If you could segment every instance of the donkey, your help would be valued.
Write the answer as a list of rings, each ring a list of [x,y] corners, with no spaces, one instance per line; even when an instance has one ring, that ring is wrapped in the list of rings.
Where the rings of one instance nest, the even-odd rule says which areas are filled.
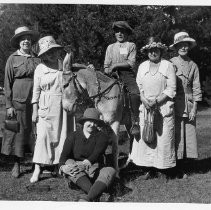
[[[118,81],[107,76],[102,73],[90,68],[81,69],[74,74],[71,70],[71,62],[72,57],[71,53],[67,53],[65,58],[63,62],[63,108],[72,114],[76,112],[77,106],[83,104],[87,105],[92,104],[102,115],[102,119],[111,126],[113,132],[111,138],[112,146],[113,164],[115,169],[119,172],[118,161],[118,142],[119,136],[120,122],[122,118],[123,106],[123,100],[121,92],[121,85]]]

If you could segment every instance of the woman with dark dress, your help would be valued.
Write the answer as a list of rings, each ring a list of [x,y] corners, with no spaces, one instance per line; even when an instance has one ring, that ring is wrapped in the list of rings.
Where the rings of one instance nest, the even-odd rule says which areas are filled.
[[[24,156],[26,146],[29,145],[30,136],[32,128],[31,117],[32,119],[32,107],[31,102],[33,82],[33,76],[35,68],[39,64],[40,60],[35,55],[32,51],[32,45],[38,40],[39,36],[38,32],[30,30],[27,26],[23,26],[15,29],[15,35],[12,37],[11,42],[12,47],[16,48],[16,51],[8,58],[5,69],[5,73],[4,86],[5,90],[6,110],[6,118],[16,118],[20,125],[19,132],[14,132],[10,130],[4,130],[3,137],[1,153],[6,155],[10,155],[14,156],[14,166],[12,170],[12,177],[18,178],[20,174],[20,158],[23,158]]]

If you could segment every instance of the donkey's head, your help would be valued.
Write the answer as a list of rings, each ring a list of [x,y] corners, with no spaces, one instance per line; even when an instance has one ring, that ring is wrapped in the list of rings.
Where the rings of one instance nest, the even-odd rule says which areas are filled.
[[[73,74],[71,69],[72,65],[72,58],[73,56],[71,52],[67,53],[64,59],[63,64],[63,73],[62,77],[63,91],[63,96],[62,100],[63,108],[67,111],[71,112],[71,113],[75,111],[74,109],[74,105],[77,98],[77,96],[76,91],[74,87],[73,80],[74,74]]]
[[[74,80],[76,75],[75,75],[71,72],[63,72],[63,94],[62,101],[63,107],[66,111],[70,112],[70,114],[74,113],[76,110],[76,106],[75,108],[77,97],[78,99],[78,94],[76,88],[74,84]]]
[[[84,81],[83,83],[83,78],[82,78],[76,74],[71,71],[72,62],[72,58],[70,53],[69,55],[68,52],[63,62],[63,75],[62,79],[63,87],[63,96],[62,100],[63,108],[71,114],[75,112],[77,104],[80,103],[80,99],[84,96],[83,95],[82,93],[84,89],[86,89]]]

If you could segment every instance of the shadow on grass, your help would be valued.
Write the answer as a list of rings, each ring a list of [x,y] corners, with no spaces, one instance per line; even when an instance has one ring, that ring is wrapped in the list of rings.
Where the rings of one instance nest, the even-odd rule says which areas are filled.
[[[200,174],[206,173],[210,171],[211,171],[211,157],[208,157],[208,158],[197,160],[193,160],[189,159],[186,161],[184,165],[187,171],[187,172],[191,173]]]
[[[2,154],[0,154],[0,171],[11,171],[14,164],[13,158],[11,156],[7,156]]]
[[[204,111],[210,108],[210,106],[207,102],[203,101],[197,103],[199,104],[199,105],[197,109],[199,110],[197,111]]]

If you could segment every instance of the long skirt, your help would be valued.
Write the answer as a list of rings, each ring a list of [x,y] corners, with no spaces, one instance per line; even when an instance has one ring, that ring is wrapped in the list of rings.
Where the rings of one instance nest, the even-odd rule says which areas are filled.
[[[31,120],[32,114],[32,105],[29,103],[21,103],[14,101],[13,100],[13,105],[16,110],[17,117],[17,121],[20,123],[20,131],[17,133],[14,132],[3,128],[3,135],[1,153],[7,155],[14,155],[18,157],[24,157],[24,155],[27,148],[29,150],[29,152],[33,152],[34,143],[32,137],[31,133],[32,129],[32,124]]]
[[[163,117],[162,115],[158,115],[157,117],[156,124],[156,137],[154,142],[150,144],[145,143],[143,139],[142,138],[138,141],[134,139],[131,153],[129,157],[129,160],[136,164],[136,165],[148,167],[154,167],[160,169],[164,169],[171,168],[176,166],[175,147],[175,139],[174,114],[171,114],[171,115],[167,117]],[[144,116],[145,112],[144,110],[140,110],[140,127],[141,137],[142,135],[144,124]]]
[[[59,135],[51,135],[52,133],[53,132],[49,132],[49,124],[46,120],[39,116],[39,120],[37,124],[37,138],[34,151],[33,162],[39,164],[44,164],[48,165],[57,164],[59,163],[60,156],[62,152],[64,143],[68,135],[72,135],[70,134],[75,130],[75,126],[74,117],[72,116],[68,116],[66,112],[67,111],[61,110],[62,115],[59,128]],[[57,139],[54,142],[53,139]]]
[[[177,159],[192,158],[198,158],[197,144],[196,131],[196,120],[192,121],[189,121],[187,117],[182,117],[176,116],[175,121],[175,127],[176,133],[175,137],[176,147],[176,151]]]

